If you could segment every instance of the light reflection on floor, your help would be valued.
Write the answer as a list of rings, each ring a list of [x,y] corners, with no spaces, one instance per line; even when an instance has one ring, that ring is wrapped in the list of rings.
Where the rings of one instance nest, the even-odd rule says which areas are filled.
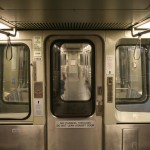
[[[63,96],[62,94],[62,99],[66,101],[74,101],[72,100],[81,101],[86,101],[90,99],[91,94],[88,86],[86,82],[85,83],[85,79],[84,77],[80,78],[79,78],[76,76],[70,76],[66,78],[65,83],[65,90]]]

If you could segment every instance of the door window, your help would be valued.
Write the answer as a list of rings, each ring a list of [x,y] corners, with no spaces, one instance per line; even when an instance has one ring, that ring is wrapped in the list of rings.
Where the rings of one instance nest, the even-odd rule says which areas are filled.
[[[53,75],[51,79],[52,87],[51,89],[52,93],[52,109],[54,114],[64,114],[64,112],[66,117],[70,114],[77,115],[78,117],[79,113],[82,116],[91,114],[92,111],[93,113],[94,97],[94,77],[94,67],[92,67],[94,64],[94,47],[93,43],[88,41],[89,40],[83,40],[78,41],[74,40],[70,41],[71,40],[59,40],[55,42],[54,42],[51,47],[51,71]],[[58,108],[58,104],[57,106],[55,105],[59,103],[59,110]]]
[[[79,44],[75,43],[77,44],[63,44],[60,48],[60,57],[61,61],[60,66],[61,70],[60,71],[60,82],[61,96],[62,100],[69,101],[86,101],[90,100],[91,96],[91,52],[92,48],[89,44],[83,43]]]

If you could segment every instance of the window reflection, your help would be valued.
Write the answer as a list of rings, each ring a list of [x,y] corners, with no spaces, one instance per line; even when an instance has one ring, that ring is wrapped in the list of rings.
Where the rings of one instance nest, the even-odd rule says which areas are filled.
[[[30,112],[30,108],[29,110],[30,104],[30,76],[30,70],[29,66],[30,62],[30,52],[28,47],[24,44],[12,44],[12,45],[8,47],[7,45],[1,44],[0,47],[0,92],[0,118],[22,119],[28,116]]]
[[[4,58],[3,84],[3,100],[6,102],[11,102],[24,103],[28,103],[29,101],[29,72],[28,74],[29,68],[29,53],[27,47],[23,46],[12,46],[12,52],[8,49],[5,46],[4,53],[5,55],[7,50],[7,55],[10,55],[10,52],[12,56],[11,60],[9,60],[6,58]]]
[[[145,53],[144,49],[137,46],[119,46],[116,51],[116,99],[117,97],[116,102],[119,103],[129,103],[143,101],[145,90],[144,91],[145,83],[145,72],[144,67],[146,66],[142,64],[144,64],[145,57]]]
[[[91,54],[92,48],[90,44],[82,43],[66,43],[62,45],[61,44],[60,51],[60,85],[61,91],[60,89],[61,98],[65,101],[86,101],[90,99],[91,97]]]

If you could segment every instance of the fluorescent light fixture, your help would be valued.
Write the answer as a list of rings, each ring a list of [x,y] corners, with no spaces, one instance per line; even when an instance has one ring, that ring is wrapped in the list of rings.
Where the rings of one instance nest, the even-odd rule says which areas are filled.
[[[133,37],[137,37],[135,36],[141,37],[141,36],[150,32],[150,17],[148,17],[148,18],[143,20],[132,26],[132,28],[131,32]],[[139,31],[135,33],[134,31]]]
[[[0,29],[2,30],[7,29],[11,29],[11,27],[9,27],[9,26],[5,24],[0,22]]]
[[[0,33],[5,35],[15,37],[16,35],[16,31],[17,33],[16,28],[13,24],[8,21],[7,21],[2,18],[0,18]],[[13,32],[13,33],[10,32],[11,29]],[[8,29],[9,31],[7,31]]]
[[[148,23],[145,23],[137,27],[137,29],[150,29],[150,22],[146,22]]]
[[[0,18],[0,30],[9,30],[7,29],[11,30],[10,29],[12,30],[14,27],[14,25],[8,21],[3,19],[4,18]]]
[[[142,30],[150,29],[150,18],[145,19],[147,20],[142,21],[133,27],[135,27],[135,29],[144,29]]]

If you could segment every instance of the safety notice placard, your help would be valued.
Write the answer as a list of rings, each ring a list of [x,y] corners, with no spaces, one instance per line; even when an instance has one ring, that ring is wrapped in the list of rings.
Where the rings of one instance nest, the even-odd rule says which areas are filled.
[[[41,36],[34,36],[33,39],[33,45],[34,49],[36,49],[40,50],[42,46],[42,40]]]
[[[93,120],[85,120],[87,121],[83,120],[85,121],[56,121],[55,123],[55,127],[58,128],[94,128],[95,126],[95,121]]]
[[[42,98],[40,99],[34,99],[34,116],[43,116],[44,115],[43,104],[43,99]]]
[[[115,60],[114,62],[114,56],[112,55],[107,55],[106,58],[106,73],[107,75],[111,75],[114,74],[114,64]]]

